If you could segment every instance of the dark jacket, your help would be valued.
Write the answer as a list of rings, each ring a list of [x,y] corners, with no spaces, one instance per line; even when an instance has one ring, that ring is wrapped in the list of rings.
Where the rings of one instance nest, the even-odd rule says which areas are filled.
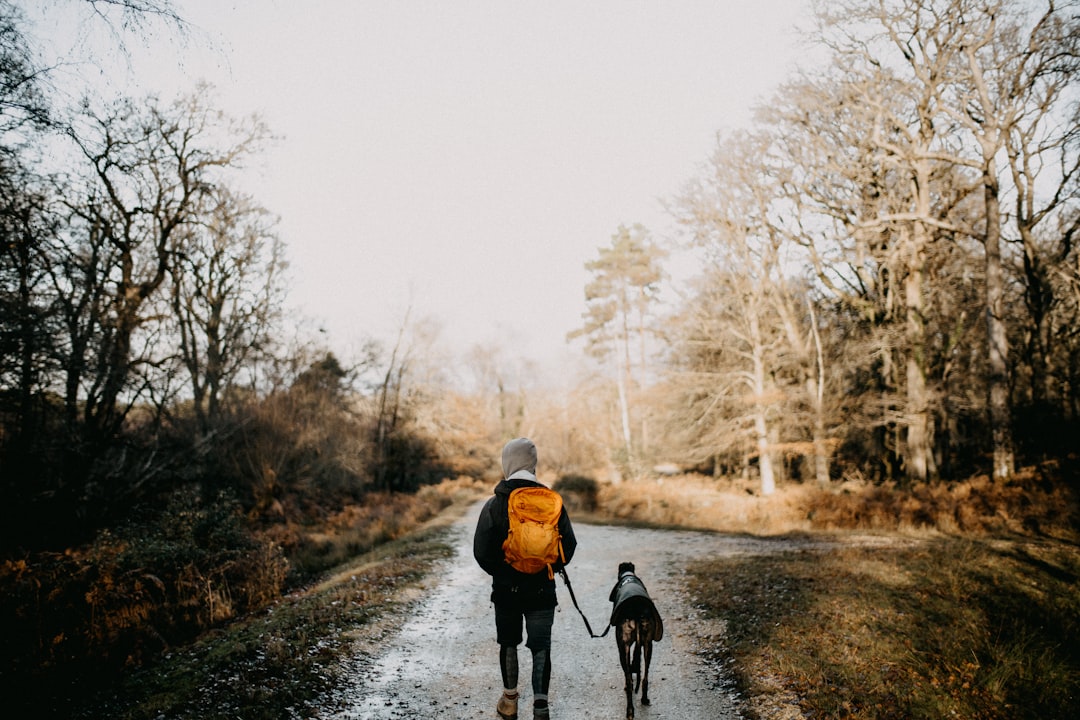
[[[522,487],[543,486],[537,482],[522,478],[503,480],[495,487],[494,493],[481,510],[474,535],[474,557],[482,569],[492,577],[492,599],[496,604],[513,603],[523,609],[537,609],[553,607],[557,604],[555,593],[555,583],[544,570],[534,574],[527,574],[516,570],[505,561],[502,545],[509,531],[508,500],[512,490]],[[558,527],[562,540],[563,553],[567,564],[572,560],[577,544],[570,519],[564,507],[559,519]],[[557,571],[561,568],[560,564],[553,567]]]

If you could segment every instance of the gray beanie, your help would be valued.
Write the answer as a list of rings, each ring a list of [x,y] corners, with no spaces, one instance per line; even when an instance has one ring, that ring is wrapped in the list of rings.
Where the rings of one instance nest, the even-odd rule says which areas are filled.
[[[527,438],[517,438],[507,442],[502,451],[502,467],[505,478],[509,478],[515,473],[523,470],[535,475],[537,463],[537,450],[535,444]]]

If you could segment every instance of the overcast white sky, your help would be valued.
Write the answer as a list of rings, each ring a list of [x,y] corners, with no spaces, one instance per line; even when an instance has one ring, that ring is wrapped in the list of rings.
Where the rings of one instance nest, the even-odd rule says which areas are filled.
[[[147,50],[134,48],[131,71],[143,87],[167,97],[190,90],[201,77],[217,85],[221,103],[234,114],[260,113],[280,138],[247,188],[281,218],[280,231],[290,250],[292,304],[327,332],[332,347],[346,355],[364,336],[390,337],[411,302],[414,316],[437,316],[447,345],[462,353],[475,343],[495,343],[545,361],[566,352],[565,334],[580,324],[587,262],[622,224],[642,223],[660,237],[670,232],[660,200],[678,192],[709,154],[717,131],[747,124],[751,108],[787,76],[802,50],[792,29],[805,9],[803,0],[591,1],[433,0],[179,0],[180,13],[196,28],[188,43],[180,46],[163,30]]]

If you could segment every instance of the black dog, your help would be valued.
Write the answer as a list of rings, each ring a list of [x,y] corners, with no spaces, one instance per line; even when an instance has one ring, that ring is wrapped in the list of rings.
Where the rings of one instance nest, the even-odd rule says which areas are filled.
[[[641,689],[641,703],[649,706],[648,687],[648,677],[652,651],[652,643],[661,640],[663,635],[663,622],[643,583],[635,574],[635,565],[630,562],[622,562],[618,569],[618,581],[610,593],[609,600],[614,603],[610,624],[617,629],[616,639],[622,668],[624,672],[628,720],[634,718],[633,694]],[[633,677],[636,673],[637,679],[636,686]],[[642,668],[642,655],[645,659]]]

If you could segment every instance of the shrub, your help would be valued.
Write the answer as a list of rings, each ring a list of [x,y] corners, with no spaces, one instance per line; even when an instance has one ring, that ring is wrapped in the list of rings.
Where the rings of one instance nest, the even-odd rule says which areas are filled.
[[[560,493],[571,509],[589,512],[596,511],[598,504],[599,486],[596,480],[591,477],[578,474],[567,474],[559,478],[553,485],[553,489]]]
[[[206,503],[192,490],[176,492],[166,509],[113,531],[103,531],[89,547],[62,553],[42,553],[6,563],[0,569],[0,609],[7,620],[2,628],[6,640],[0,673],[33,674],[40,668],[59,669],[89,681],[90,676],[141,663],[171,646],[186,643],[206,629],[261,606],[280,595],[287,566],[279,547],[248,532],[236,503],[221,496]]]
[[[374,492],[367,494],[361,503],[348,505],[317,526],[300,533],[298,539],[290,550],[290,584],[304,583],[342,563],[379,545],[398,538],[412,531],[453,503],[451,492],[455,481],[447,481],[439,485],[426,486],[415,494]]]

